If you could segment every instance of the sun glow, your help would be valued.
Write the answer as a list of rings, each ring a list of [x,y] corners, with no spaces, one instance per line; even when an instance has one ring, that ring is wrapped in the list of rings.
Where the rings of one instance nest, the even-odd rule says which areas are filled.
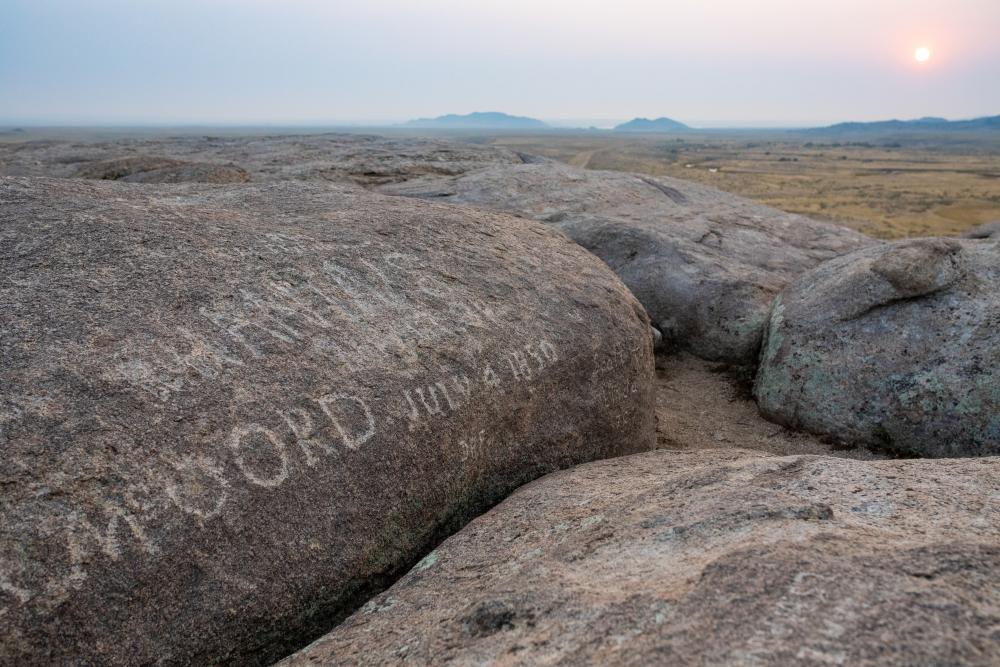
[[[914,59],[919,62],[923,63],[928,61],[931,56],[931,52],[929,48],[925,47],[920,47],[915,50],[914,55]]]

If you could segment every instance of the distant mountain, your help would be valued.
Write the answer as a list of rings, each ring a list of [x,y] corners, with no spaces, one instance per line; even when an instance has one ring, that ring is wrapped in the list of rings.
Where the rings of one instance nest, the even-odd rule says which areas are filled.
[[[432,118],[415,119],[405,123],[406,127],[460,129],[464,128],[487,129],[541,129],[549,127],[546,123],[529,117],[515,116],[500,112],[474,112],[464,115],[450,114]]]
[[[967,120],[953,121],[936,117],[925,117],[913,120],[893,120],[870,122],[846,122],[820,128],[812,128],[805,131],[819,133],[877,132],[892,131],[933,131],[937,132],[966,131],[1000,130],[1000,115]]]
[[[686,124],[665,117],[655,119],[637,118],[613,127],[614,131],[631,132],[669,132],[690,130]]]

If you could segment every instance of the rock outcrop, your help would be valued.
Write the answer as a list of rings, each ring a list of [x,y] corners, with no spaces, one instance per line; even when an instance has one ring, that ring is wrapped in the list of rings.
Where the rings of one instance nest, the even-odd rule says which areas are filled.
[[[578,169],[503,148],[437,140],[332,134],[307,136],[234,137],[190,137],[86,143],[56,142],[0,143],[0,174],[25,175],[120,177],[120,163],[131,164],[154,154],[174,163],[123,177],[138,182],[214,181],[225,177],[207,169],[181,168],[186,163],[229,165],[255,182],[292,180],[331,181],[402,195],[503,211],[555,225],[608,263],[643,303],[667,345],[692,351],[703,358],[750,366],[755,362],[771,300],[795,276],[834,256],[876,243],[854,231],[783,212],[705,186],[674,179]]]
[[[80,168],[77,174],[79,177],[100,180],[120,180],[125,182],[157,184],[191,182],[214,183],[219,184],[242,183],[250,180],[250,175],[246,170],[234,165],[193,162],[148,156],[133,157],[89,162]]]
[[[356,184],[369,187],[430,175],[457,175],[469,170],[500,164],[522,164],[525,160],[519,153],[502,148],[430,139],[380,137],[368,135],[330,133],[322,135],[216,136],[193,136],[84,142],[56,141],[34,141],[19,143],[0,143],[0,175],[29,176],[79,177],[82,171],[100,173],[116,161],[147,161],[154,159],[178,163],[193,162],[235,166],[246,171],[252,181],[317,180]]]
[[[977,239],[1000,239],[1000,221],[996,221],[980,225],[962,235],[966,238]]]
[[[652,339],[644,310],[606,266],[554,229],[508,216],[383,196],[322,184],[136,186],[79,180],[0,178],[0,492],[0,664],[266,664],[314,638],[416,561],[433,544],[529,479],[580,462],[654,447]]]
[[[1000,454],[1000,243],[986,241],[924,239],[894,243],[853,253],[829,262],[796,280],[776,301],[770,320],[754,393],[765,417],[790,427],[826,435],[838,441],[862,443],[896,454],[942,457]]]
[[[811,456],[773,457],[731,450],[688,452],[659,451],[583,465],[531,483],[435,549],[394,586],[371,601],[330,634],[279,665],[593,664],[598,665],[983,665],[1000,663],[1000,588],[995,584],[1000,572],[1000,463],[997,459],[869,462]]]
[[[554,163],[496,167],[470,171],[457,177],[415,179],[382,188],[386,193],[447,201],[514,213],[554,225],[603,260],[617,273],[645,307],[666,344],[687,349],[704,358],[748,365],[755,361],[772,299],[793,277],[832,257],[876,243],[853,231],[773,209],[709,187],[670,178],[654,178],[627,173],[583,170]]]

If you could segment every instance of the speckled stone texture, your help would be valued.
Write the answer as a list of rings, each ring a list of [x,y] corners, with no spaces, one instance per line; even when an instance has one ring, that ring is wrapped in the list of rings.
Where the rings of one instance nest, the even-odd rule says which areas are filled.
[[[607,665],[830,666],[994,665],[1000,663],[1000,459],[870,461],[810,456],[773,457],[739,450],[704,450],[695,452],[658,451],[583,465],[533,482],[444,542],[389,590],[376,597],[330,634],[279,665],[286,667],[325,665]]]
[[[78,180],[3,178],[0,189],[0,664],[266,664],[307,643],[404,571],[436,542],[531,478],[580,462],[654,447],[652,342],[649,323],[640,305],[605,265],[554,229],[512,217],[378,195],[319,183],[154,186]]]
[[[84,178],[103,180],[119,180],[132,183],[168,183],[197,182],[221,184],[246,182],[250,180],[250,174],[242,168],[232,165],[197,162],[159,158],[139,157],[125,158],[87,162],[79,168],[75,175]]]
[[[554,225],[601,258],[617,273],[645,307],[667,346],[690,350],[702,358],[744,365],[754,364],[773,297],[795,277],[823,261],[877,242],[851,230],[770,208],[706,186],[667,177],[655,178],[626,173],[584,170],[546,161],[539,164],[493,166],[450,177],[417,178],[381,187],[384,192],[506,211]]]
[[[253,181],[314,180],[373,186],[429,175],[453,175],[496,164],[520,164],[532,158],[503,148],[440,140],[337,133],[306,135],[238,136],[188,136],[103,140],[39,140],[23,142],[0,142],[0,175],[19,176],[84,177],[106,178],[107,174],[146,165],[195,162],[199,167],[185,172],[187,182],[209,182],[217,174],[211,167],[240,169]]]
[[[330,181],[402,195],[509,212],[558,227],[609,264],[647,309],[667,348],[688,349],[702,358],[746,366],[755,364],[771,301],[794,277],[831,258],[878,242],[848,229],[770,208],[710,187],[671,178],[578,169],[500,147],[442,140],[330,133],[298,136],[171,137],[106,141],[40,141],[0,144],[0,175],[118,178],[139,182],[250,180],[254,182],[293,180]]]
[[[994,221],[976,227],[962,235],[966,238],[977,239],[1000,239],[1000,221]]]
[[[848,443],[862,443],[894,454],[944,457],[1000,454],[1000,243],[993,241],[922,239],[863,250],[831,261],[795,281],[776,301],[770,320],[754,392],[763,414],[772,421]]]

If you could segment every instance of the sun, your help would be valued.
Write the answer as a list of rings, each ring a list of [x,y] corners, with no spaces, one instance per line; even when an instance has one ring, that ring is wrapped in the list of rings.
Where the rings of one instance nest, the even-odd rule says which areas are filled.
[[[919,62],[923,63],[928,61],[931,56],[931,52],[929,48],[925,47],[920,47],[915,50],[914,55],[914,59]]]

